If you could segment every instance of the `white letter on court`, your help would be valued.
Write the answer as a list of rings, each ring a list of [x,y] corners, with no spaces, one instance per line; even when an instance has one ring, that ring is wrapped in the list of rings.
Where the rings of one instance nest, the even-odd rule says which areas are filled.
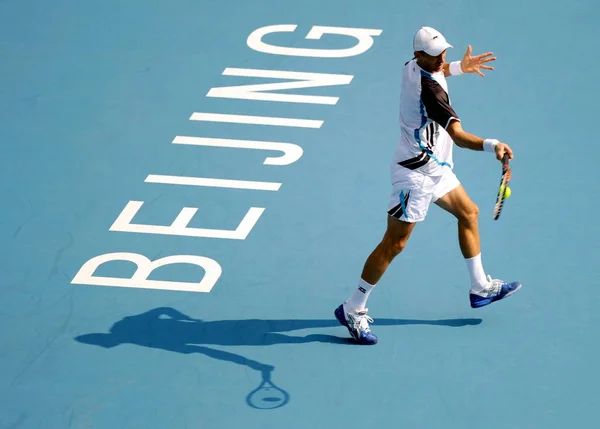
[[[222,122],[227,123],[249,124],[258,125],[278,126],[289,127],[312,128],[317,129],[322,127],[324,121],[320,120],[313,120],[292,118],[272,117],[256,116],[200,112],[194,112],[189,119],[197,121]]]
[[[353,47],[345,49],[309,49],[284,47],[266,44],[261,40],[265,35],[278,32],[294,32],[298,25],[274,25],[260,28],[251,33],[247,40],[247,45],[251,48],[257,51],[277,55],[300,56],[326,58],[341,58],[359,55],[370,49],[374,42],[373,36],[379,36],[383,31],[379,29],[371,29],[321,26],[313,26],[305,39],[320,40],[324,34],[332,34],[350,36],[358,39],[358,43]]]
[[[198,209],[187,207],[183,208],[177,217],[170,226],[151,225],[143,224],[136,224],[130,223],[143,204],[141,201],[130,201],[109,229],[111,231],[130,232],[197,237],[201,237],[231,239],[244,240],[252,229],[262,214],[265,208],[251,207],[235,230],[204,229],[198,228],[188,228],[187,226],[194,216]]]
[[[176,291],[201,292],[210,292],[222,274],[222,268],[215,260],[205,257],[189,255],[176,255],[161,258],[155,261],[150,261],[147,257],[134,253],[125,253],[119,252],[100,255],[88,260],[80,269],[72,281],[71,284],[83,284],[101,286],[132,287],[136,288],[157,289]],[[197,283],[153,280],[147,280],[150,273],[160,267],[177,263],[196,265],[204,269],[205,273],[201,281]],[[101,265],[110,261],[128,261],[136,264],[137,269],[131,278],[122,278],[94,276],[96,269]]]
[[[284,155],[277,157],[267,157],[264,162],[265,165],[289,165],[297,161],[303,155],[303,149],[298,145],[290,143],[263,141],[254,141],[198,137],[176,136],[172,142],[174,144],[221,147],[255,149],[281,151]]]
[[[289,94],[265,93],[260,91],[267,91],[341,85],[348,85],[352,80],[354,75],[349,75],[314,73],[268,70],[225,68],[223,75],[251,77],[294,79],[294,82],[284,82],[211,88],[206,97],[212,97],[271,101],[336,105],[338,97]]]

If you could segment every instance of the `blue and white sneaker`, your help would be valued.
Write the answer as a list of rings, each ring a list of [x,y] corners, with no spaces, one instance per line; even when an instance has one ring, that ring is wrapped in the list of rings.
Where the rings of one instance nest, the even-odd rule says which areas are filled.
[[[504,282],[503,280],[493,279],[488,275],[487,277],[489,284],[488,288],[480,292],[470,291],[470,303],[472,308],[479,308],[508,297],[518,291],[522,286],[520,282]]]
[[[373,319],[367,315],[368,309],[357,311],[349,312],[346,310],[345,303],[342,303],[334,312],[335,316],[341,325],[345,326],[354,340],[359,344],[366,345],[373,345],[377,343],[378,339],[370,330],[369,323],[373,323]]]

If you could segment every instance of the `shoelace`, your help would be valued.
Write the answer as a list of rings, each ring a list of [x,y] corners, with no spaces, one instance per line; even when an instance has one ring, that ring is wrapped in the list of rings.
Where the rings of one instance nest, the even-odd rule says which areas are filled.
[[[367,315],[367,309],[366,309],[354,315],[353,325],[354,329],[361,331],[370,332],[369,323],[373,323],[375,321],[371,317]]]
[[[490,283],[490,287],[487,292],[491,295],[497,295],[501,292],[502,284],[502,280],[494,279],[493,280],[489,274],[487,278]]]

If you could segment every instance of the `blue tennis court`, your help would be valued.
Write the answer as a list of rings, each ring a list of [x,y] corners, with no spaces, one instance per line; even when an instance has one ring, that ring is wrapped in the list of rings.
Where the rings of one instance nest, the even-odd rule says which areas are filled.
[[[595,427],[600,372],[594,362],[600,348],[598,301],[600,230],[596,221],[600,147],[593,141],[600,60],[593,47],[600,10],[595,1],[549,2],[351,1],[143,1],[0,0],[1,227],[3,280],[0,290],[0,429],[122,428],[317,428],[344,427],[444,429],[551,429]],[[475,54],[493,51],[498,59],[485,78],[473,75],[448,78],[451,100],[467,131],[508,142],[515,152],[510,197],[498,222],[491,219],[501,167],[491,155],[454,148],[455,171],[480,211],[483,264],[492,276],[523,282],[523,288],[514,297],[477,311],[469,308],[469,279],[458,244],[455,219],[434,206],[370,296],[368,307],[379,342],[373,347],[355,346],[332,312],[356,287],[365,259],[383,236],[389,192],[389,163],[399,137],[398,102],[402,65],[412,58],[412,35],[424,24],[441,30],[453,46],[447,59],[459,60],[470,43]],[[239,88],[258,84],[254,92]]]

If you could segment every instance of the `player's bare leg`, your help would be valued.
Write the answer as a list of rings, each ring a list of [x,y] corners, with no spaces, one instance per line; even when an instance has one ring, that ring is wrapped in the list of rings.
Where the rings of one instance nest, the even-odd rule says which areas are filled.
[[[455,216],[458,221],[458,238],[461,251],[465,259],[471,280],[470,300],[473,308],[481,307],[511,295],[522,286],[519,282],[509,283],[487,276],[482,265],[480,239],[478,225],[479,209],[467,194],[462,185],[459,186],[434,202],[443,209]]]
[[[434,202],[439,206],[456,217],[458,221],[458,238],[461,251],[465,259],[471,258],[475,257],[481,253],[480,246],[480,240],[478,226],[478,222],[479,210],[477,206],[470,198],[467,194],[462,185],[459,186]]]
[[[359,283],[352,296],[335,310],[335,316],[342,325],[346,326],[354,339],[360,344],[376,344],[378,339],[370,330],[369,323],[374,321],[367,314],[366,302],[370,293],[385,272],[392,261],[405,247],[415,225],[414,223],[408,223],[388,216],[386,230],[382,239],[366,260]]]
[[[363,280],[374,286],[381,278],[394,258],[403,251],[414,228],[415,223],[409,223],[387,216],[387,229],[381,241],[369,256],[364,266],[361,276]]]

